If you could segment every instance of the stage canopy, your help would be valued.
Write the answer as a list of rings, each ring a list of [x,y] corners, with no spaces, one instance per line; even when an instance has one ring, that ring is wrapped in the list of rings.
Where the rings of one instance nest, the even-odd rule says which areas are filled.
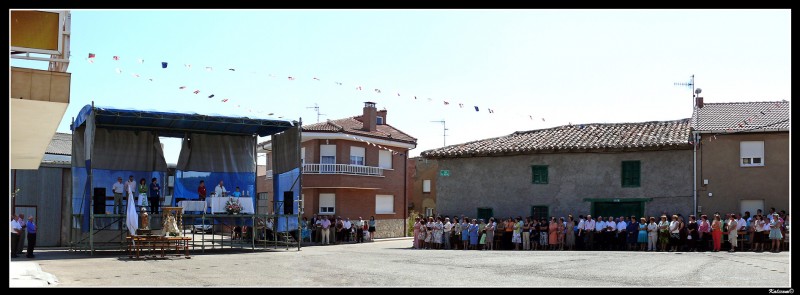
[[[73,213],[83,215],[82,220],[72,223],[88,231],[92,196],[98,198],[96,202],[106,202],[106,197],[113,196],[112,187],[118,176],[125,182],[131,174],[138,184],[141,178],[149,186],[153,177],[162,189],[161,197],[174,196],[167,205],[175,205],[175,198],[198,199],[197,190],[200,180],[205,180],[209,196],[218,182],[223,180],[227,191],[232,193],[237,186],[241,188],[242,195],[255,199],[256,156],[255,147],[258,136],[268,136],[290,129],[297,129],[297,123],[280,120],[170,112],[110,108],[87,105],[80,111],[71,127],[73,131],[73,154],[72,158],[73,182]],[[167,169],[159,137],[175,137],[183,139],[174,181],[174,191],[169,192],[165,180]],[[98,209],[95,214],[114,213],[113,201]]]

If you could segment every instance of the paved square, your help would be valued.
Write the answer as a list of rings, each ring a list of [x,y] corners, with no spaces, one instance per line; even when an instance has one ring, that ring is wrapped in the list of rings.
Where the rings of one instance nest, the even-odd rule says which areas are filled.
[[[51,273],[57,277],[61,286],[443,286],[596,287],[600,286],[697,287],[732,286],[777,288],[790,286],[790,252],[774,253],[678,253],[547,251],[496,251],[420,250],[410,249],[411,239],[358,244],[304,247],[299,253],[295,250],[245,251],[229,250],[212,254],[193,253],[192,259],[174,258],[167,260],[134,261],[117,254],[91,257],[87,254],[53,250],[37,253],[37,259],[43,271]]]

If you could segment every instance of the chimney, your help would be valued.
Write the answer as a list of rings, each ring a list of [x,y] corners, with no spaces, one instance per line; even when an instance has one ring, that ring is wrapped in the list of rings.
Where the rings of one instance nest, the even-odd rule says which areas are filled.
[[[386,118],[387,112],[387,111],[384,107],[384,109],[377,112],[377,117],[378,117],[382,118],[378,124],[379,125],[383,125],[387,124]]]
[[[362,118],[363,130],[369,132],[376,131],[376,116],[377,111],[374,102],[365,102]]]
[[[703,101],[703,97],[698,97],[700,96],[696,97],[696,105],[694,105],[698,108],[702,108],[704,105]]]

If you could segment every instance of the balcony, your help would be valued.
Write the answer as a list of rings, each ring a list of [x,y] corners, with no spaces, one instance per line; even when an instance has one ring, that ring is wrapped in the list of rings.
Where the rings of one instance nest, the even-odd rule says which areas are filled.
[[[383,177],[383,168],[367,166],[344,164],[303,164],[303,174],[336,174],[353,175],[374,176]]]

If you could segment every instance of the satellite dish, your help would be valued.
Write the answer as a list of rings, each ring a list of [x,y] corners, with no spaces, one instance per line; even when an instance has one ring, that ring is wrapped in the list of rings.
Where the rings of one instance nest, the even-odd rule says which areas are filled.
[[[702,89],[700,88],[696,88],[695,92],[696,94],[700,94],[702,91]]]

